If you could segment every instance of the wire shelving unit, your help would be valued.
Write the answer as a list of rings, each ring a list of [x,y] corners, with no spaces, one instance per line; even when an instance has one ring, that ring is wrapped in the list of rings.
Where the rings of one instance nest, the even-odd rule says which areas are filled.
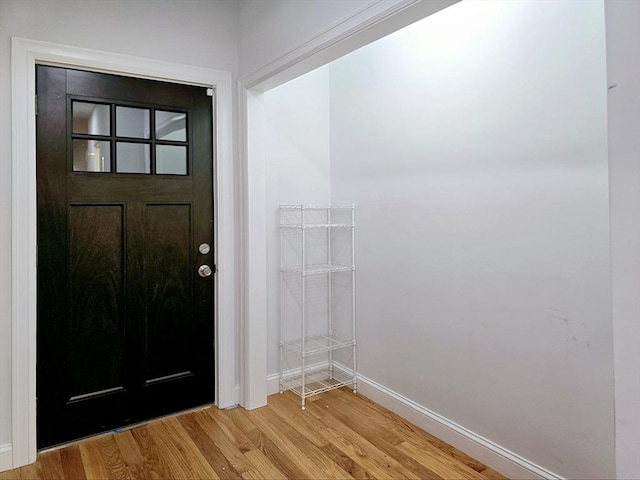
[[[355,394],[357,390],[356,369],[355,249],[355,205],[322,206],[300,205],[280,205],[280,214],[280,392],[290,390],[300,396],[302,410],[308,397],[343,386],[351,386]],[[324,303],[320,321],[311,312],[314,303]],[[285,307],[284,302],[285,291],[293,299]],[[294,321],[284,322],[285,315]],[[296,364],[290,368],[290,358]]]

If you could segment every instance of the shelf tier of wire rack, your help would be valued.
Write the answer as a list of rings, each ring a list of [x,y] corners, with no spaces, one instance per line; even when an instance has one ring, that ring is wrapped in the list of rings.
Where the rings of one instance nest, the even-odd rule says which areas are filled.
[[[356,369],[355,246],[355,205],[322,206],[300,205],[280,205],[280,392],[290,390],[300,396],[303,411],[307,397],[347,385],[357,392]],[[285,292],[294,299],[285,304],[284,299]],[[323,305],[318,315],[318,304]]]

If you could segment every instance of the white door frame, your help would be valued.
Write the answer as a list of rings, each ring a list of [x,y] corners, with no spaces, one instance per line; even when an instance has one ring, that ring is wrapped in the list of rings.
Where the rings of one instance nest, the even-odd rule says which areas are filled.
[[[234,223],[233,126],[232,77],[231,72],[25,39],[13,37],[12,42],[11,75],[12,111],[12,272],[11,322],[12,328],[12,449],[13,469],[36,460],[36,262],[37,244],[35,90],[35,64],[55,65],[121,75],[203,86],[215,89],[214,123],[216,130],[214,145],[214,201],[216,261],[218,268],[216,287],[216,402],[219,407],[224,408],[238,403],[235,381],[235,324]]]
[[[241,405],[248,409],[257,408],[267,404],[267,357],[266,230],[266,203],[264,144],[263,93],[355,50],[363,46],[460,1],[456,0],[374,0],[368,5],[288,52],[267,63],[254,71],[241,77],[239,82],[240,150],[244,195],[244,249],[242,253],[244,261],[243,282],[246,291],[243,298],[244,318],[241,335],[242,349],[241,383],[242,387]]]

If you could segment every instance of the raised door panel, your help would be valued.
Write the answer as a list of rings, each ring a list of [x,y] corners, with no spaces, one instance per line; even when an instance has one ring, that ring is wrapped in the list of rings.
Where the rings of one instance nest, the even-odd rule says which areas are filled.
[[[193,337],[198,333],[194,329],[194,268],[192,230],[192,208],[190,204],[146,204],[144,215],[144,279],[147,313],[145,335],[147,354],[145,381],[146,385],[192,375],[193,365]]]
[[[124,205],[74,205],[69,207],[69,288],[69,326],[68,330],[69,354],[69,387],[70,401],[81,401],[103,394],[124,389],[125,355],[124,346],[125,329],[123,296],[125,267],[124,242]]]

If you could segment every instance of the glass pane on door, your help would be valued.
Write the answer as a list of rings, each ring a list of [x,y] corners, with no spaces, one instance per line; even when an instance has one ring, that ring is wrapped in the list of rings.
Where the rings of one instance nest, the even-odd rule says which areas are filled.
[[[145,139],[150,138],[150,113],[149,109],[118,106],[116,108],[116,135],[120,137],[140,138]]]
[[[186,141],[186,113],[163,111],[159,110],[155,112],[156,132],[156,139],[160,140],[179,141]]]
[[[80,172],[110,172],[111,168],[110,141],[73,139],[73,171]]]
[[[110,136],[110,106],[105,104],[100,104],[85,102],[74,101],[72,105],[73,117],[73,133],[78,134],[101,135],[106,136]]]
[[[117,142],[117,173],[150,173],[150,148],[149,144],[139,143]]]
[[[163,174],[187,175],[187,146],[159,145],[156,148],[156,174]]]

